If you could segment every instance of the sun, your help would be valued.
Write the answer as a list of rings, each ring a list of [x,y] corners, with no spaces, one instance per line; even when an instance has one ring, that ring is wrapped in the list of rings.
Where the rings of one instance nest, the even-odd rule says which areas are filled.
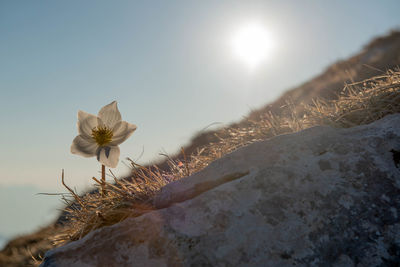
[[[232,48],[235,55],[240,59],[249,67],[253,69],[258,66],[263,62],[269,57],[274,44],[273,39],[269,32],[260,24],[255,23],[251,23],[241,27],[234,35],[231,41]]]

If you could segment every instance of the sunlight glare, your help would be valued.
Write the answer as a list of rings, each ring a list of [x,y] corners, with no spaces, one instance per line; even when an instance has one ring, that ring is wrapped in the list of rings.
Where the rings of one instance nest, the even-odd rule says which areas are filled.
[[[252,69],[256,67],[261,63],[266,60],[270,53],[273,46],[273,41],[269,33],[259,24],[249,24],[242,27],[234,36],[232,40],[232,45],[233,51],[237,57],[243,61]]]

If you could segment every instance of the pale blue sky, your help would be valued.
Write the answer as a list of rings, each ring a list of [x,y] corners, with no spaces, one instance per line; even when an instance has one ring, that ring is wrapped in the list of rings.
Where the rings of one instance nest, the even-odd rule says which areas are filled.
[[[121,159],[128,156],[134,159],[144,151],[141,163],[155,159],[162,150],[172,153],[188,141],[194,133],[215,122],[227,123],[238,120],[252,109],[272,101],[286,90],[303,82],[322,71],[325,67],[339,59],[347,57],[357,52],[372,38],[400,26],[400,1],[145,1],[4,1],[0,1],[0,144],[0,187],[13,190],[19,186],[34,186],[39,191],[54,192],[63,191],[59,178],[61,169],[65,167],[67,183],[81,190],[92,184],[90,178],[98,173],[99,165],[94,158],[88,159],[70,154],[70,145],[76,134],[76,116],[79,109],[96,114],[103,105],[117,99],[123,119],[137,125],[138,129],[129,140],[121,145]],[[276,46],[269,60],[251,73],[232,53],[229,42],[235,31],[248,21],[256,21],[264,25],[275,38]],[[47,211],[59,199],[48,197],[48,207],[44,205],[40,216],[45,216]],[[15,233],[6,222],[0,222],[0,234]],[[3,215],[12,207],[1,204],[0,211]],[[120,162],[116,172],[121,174],[127,171]]]

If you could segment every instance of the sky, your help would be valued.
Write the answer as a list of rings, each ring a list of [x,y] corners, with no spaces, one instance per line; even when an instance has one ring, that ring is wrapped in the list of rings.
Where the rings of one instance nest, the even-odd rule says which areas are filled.
[[[143,165],[159,158],[159,152],[172,154],[189,142],[191,137],[211,124],[222,126],[239,120],[252,110],[271,102],[287,90],[304,82],[323,71],[326,67],[340,59],[344,59],[356,53],[373,38],[400,26],[400,1],[339,0],[335,1],[142,1],[22,1],[2,0],[0,4],[0,125],[0,197],[4,199],[0,204],[0,212],[9,216],[0,218],[0,235],[9,236],[30,231],[54,217],[60,205],[59,197],[36,195],[41,192],[65,192],[60,180],[61,169],[65,169],[66,183],[82,192],[92,186],[91,176],[99,177],[100,165],[95,158],[84,158],[70,153],[70,146],[77,133],[76,125],[78,109],[94,114],[102,107],[116,99],[123,119],[139,126],[131,138],[121,145],[121,160],[114,172],[122,176],[130,170],[123,164],[127,156]],[[238,30],[249,23],[256,23],[269,32],[273,45],[265,60],[256,67],[250,69],[232,50],[232,40]],[[32,223],[23,223],[16,213],[16,209],[32,218]]]

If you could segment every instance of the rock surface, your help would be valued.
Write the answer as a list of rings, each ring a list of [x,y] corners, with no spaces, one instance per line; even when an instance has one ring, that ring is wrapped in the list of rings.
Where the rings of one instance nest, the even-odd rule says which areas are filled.
[[[154,201],[159,209],[138,217],[128,219],[118,224],[94,231],[81,240],[47,252],[42,266],[294,266],[396,266],[400,261],[400,148],[400,114],[394,114],[368,125],[345,129],[336,129],[328,127],[315,127],[293,134],[280,136],[242,148],[214,162],[202,171],[187,178],[167,185]]]

